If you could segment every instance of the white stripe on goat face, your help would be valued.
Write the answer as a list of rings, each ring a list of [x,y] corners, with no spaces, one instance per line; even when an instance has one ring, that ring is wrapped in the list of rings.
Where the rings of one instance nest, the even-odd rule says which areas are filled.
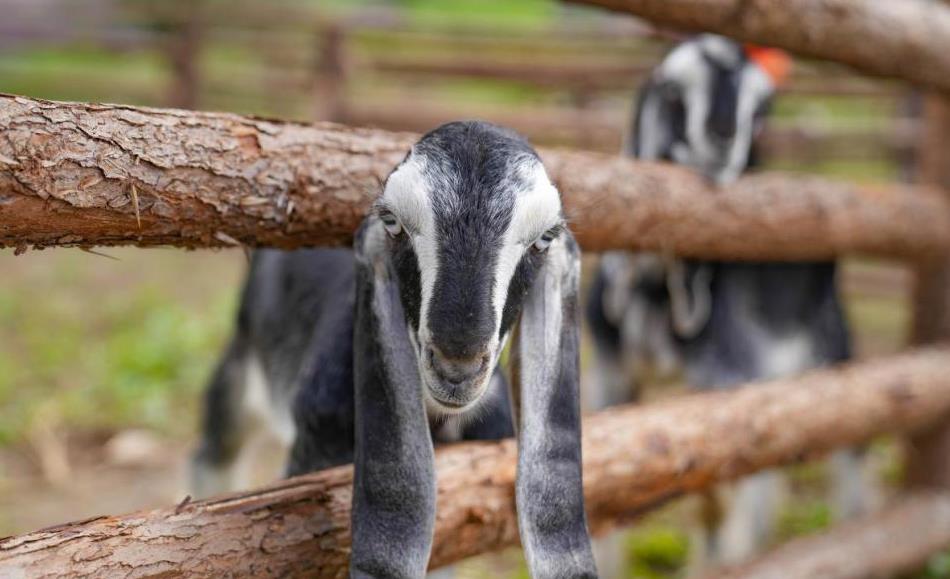
[[[521,173],[520,182],[527,184],[526,188],[517,192],[512,218],[504,237],[504,241],[500,250],[494,278],[493,304],[496,322],[496,335],[500,327],[503,311],[507,299],[509,286],[518,264],[524,255],[538,239],[546,231],[560,222],[562,209],[558,191],[550,181],[541,163],[537,161],[521,165],[515,169]]]
[[[429,335],[426,320],[439,267],[437,237],[434,214],[431,202],[430,183],[424,172],[424,160],[414,152],[389,177],[382,198],[383,203],[400,221],[410,239],[418,262],[420,278],[420,303],[418,337],[411,327],[409,333],[414,342],[417,356],[420,352],[419,346],[427,341]]]

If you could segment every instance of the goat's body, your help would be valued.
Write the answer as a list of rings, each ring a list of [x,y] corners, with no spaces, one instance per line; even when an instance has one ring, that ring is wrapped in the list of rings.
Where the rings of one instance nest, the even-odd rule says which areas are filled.
[[[713,269],[710,286],[711,305],[710,320],[694,338],[681,341],[685,370],[690,384],[699,388],[715,388],[730,387],[749,382],[792,375],[817,367],[846,360],[850,355],[850,346],[842,309],[836,291],[836,266],[835,262],[813,263],[744,263],[714,262],[703,265]]]
[[[233,472],[240,451],[254,431],[266,429],[287,449],[286,474],[294,475],[352,462],[354,449],[354,384],[353,363],[356,266],[352,249],[317,249],[292,251],[262,250],[255,252],[241,299],[235,334],[207,390],[202,444],[196,457],[194,488],[203,495],[234,489],[243,483]],[[497,368],[490,392],[472,414],[430,421],[434,441],[445,442],[467,439],[495,439],[514,435],[506,382]]]

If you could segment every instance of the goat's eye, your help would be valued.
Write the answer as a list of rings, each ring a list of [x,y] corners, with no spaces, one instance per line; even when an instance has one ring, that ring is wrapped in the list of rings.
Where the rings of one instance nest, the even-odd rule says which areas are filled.
[[[391,237],[396,237],[402,232],[403,228],[396,216],[390,212],[386,211],[381,211],[379,214],[380,221],[381,220],[386,231]]]
[[[542,252],[546,251],[550,245],[559,235],[561,230],[561,226],[555,226],[544,233],[535,241],[532,247],[535,251]]]

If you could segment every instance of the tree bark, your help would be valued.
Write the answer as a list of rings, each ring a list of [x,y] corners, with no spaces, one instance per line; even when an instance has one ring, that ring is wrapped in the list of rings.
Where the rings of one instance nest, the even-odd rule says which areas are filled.
[[[635,15],[661,25],[690,30],[714,32],[745,41],[783,48],[803,55],[836,61],[873,75],[900,78],[945,92],[950,91],[950,6],[927,0],[903,0],[899,2],[882,2],[870,0],[569,0],[575,3],[593,5]]]
[[[231,115],[91,104],[59,103],[0,94],[0,247],[121,245],[202,247],[234,245],[291,247],[346,244],[391,169],[404,157],[417,136],[327,124],[305,125]],[[846,185],[814,178],[767,174],[746,178],[724,191],[714,190],[687,168],[636,162],[610,155],[542,149],[541,156],[562,194],[572,227],[586,250],[621,248],[669,251],[688,256],[717,259],[822,259],[851,251],[891,256],[930,255],[950,247],[950,203],[938,194],[922,189]]]
[[[903,498],[895,505],[866,519],[844,524],[822,534],[793,541],[754,562],[732,569],[718,570],[708,579],[824,579],[886,579],[914,571],[934,553],[950,544],[950,493],[918,493]]]
[[[857,444],[883,432],[925,428],[950,410],[950,385],[946,380],[950,349],[928,349],[839,369],[817,371],[795,380],[783,380],[739,390],[697,395],[649,406],[618,407],[589,418],[584,427],[584,471],[587,506],[591,527],[601,531],[674,497],[768,467],[794,462],[840,446]],[[120,572],[134,576],[344,577],[349,547],[348,529],[352,471],[345,467],[280,482],[264,489],[154,511],[91,519],[0,541],[0,576],[45,577],[108,576]],[[439,489],[435,540],[431,562],[433,568],[517,542],[514,494],[516,450],[511,440],[497,443],[470,443],[442,449],[437,453]]]

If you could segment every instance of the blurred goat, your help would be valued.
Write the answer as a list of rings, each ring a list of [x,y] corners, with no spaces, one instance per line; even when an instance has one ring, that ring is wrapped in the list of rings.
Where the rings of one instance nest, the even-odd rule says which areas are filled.
[[[603,256],[587,306],[587,317],[596,346],[596,381],[584,394],[588,408],[597,409],[634,400],[649,366],[662,375],[681,369],[690,385],[701,390],[731,388],[745,383],[791,375],[819,366],[841,362],[850,356],[849,337],[835,282],[835,262],[795,263],[718,262],[676,259],[658,254],[613,252]],[[777,87],[786,74],[790,63],[781,51],[741,45],[722,37],[702,34],[675,47],[654,71],[640,92],[634,123],[624,148],[625,154],[644,160],[664,160],[692,167],[716,184],[727,185],[756,163],[755,135],[759,133]],[[721,509],[715,492],[706,497],[704,537],[693,546],[695,564],[732,562],[748,558],[771,538],[778,490],[775,472],[766,472],[739,481],[730,509]],[[835,458],[839,513],[847,516],[863,509],[865,500],[858,460],[845,451]]]

